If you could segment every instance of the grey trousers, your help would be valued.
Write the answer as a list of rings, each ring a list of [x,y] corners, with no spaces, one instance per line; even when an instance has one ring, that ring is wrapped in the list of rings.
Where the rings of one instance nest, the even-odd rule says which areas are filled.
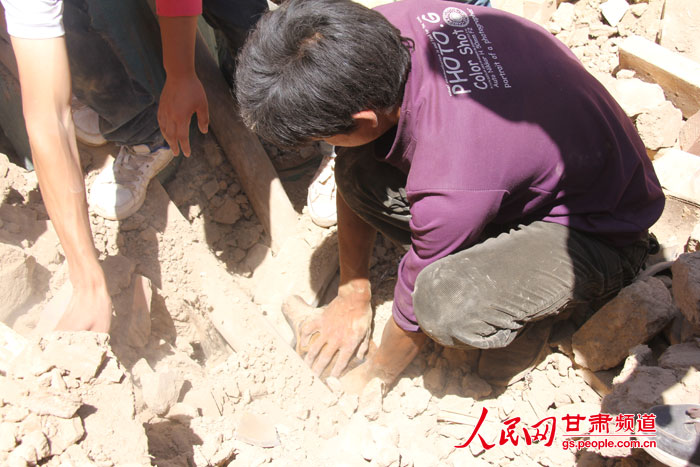
[[[505,226],[490,226],[477,244],[434,262],[418,275],[413,295],[414,312],[421,330],[438,343],[446,346],[484,349],[505,347],[513,341],[521,329],[529,323],[566,312],[586,315],[593,312],[634,279],[648,255],[649,241],[647,237],[627,247],[616,248],[588,234],[554,223],[535,221],[525,225]],[[374,159],[379,147],[387,148],[379,142],[356,148],[338,148],[335,170],[338,191],[351,209],[389,239],[408,248],[411,242],[409,224],[410,212],[405,190],[406,176],[392,165]]]

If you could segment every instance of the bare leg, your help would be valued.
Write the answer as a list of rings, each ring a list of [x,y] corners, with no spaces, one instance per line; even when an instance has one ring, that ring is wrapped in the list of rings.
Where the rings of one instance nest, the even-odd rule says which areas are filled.
[[[360,394],[368,382],[374,378],[379,378],[388,386],[393,383],[400,373],[404,370],[417,354],[427,339],[426,335],[420,332],[407,332],[400,328],[392,318],[387,323],[384,329],[381,342],[375,354],[366,362],[351,371],[341,378],[341,382],[345,391],[351,393]]]

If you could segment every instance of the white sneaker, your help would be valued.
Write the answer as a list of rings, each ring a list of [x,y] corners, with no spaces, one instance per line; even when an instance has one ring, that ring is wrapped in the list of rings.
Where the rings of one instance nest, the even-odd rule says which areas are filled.
[[[329,155],[324,156],[319,167],[312,180],[308,190],[307,199],[308,210],[312,220],[317,226],[327,228],[337,224],[336,198],[336,186],[334,174],[335,159],[336,155],[334,147]]]
[[[100,172],[91,186],[89,202],[95,213],[107,219],[114,220],[121,220],[127,218],[138,210],[144,202],[148,184],[174,157],[169,147],[163,147],[151,151],[147,145],[123,146],[114,161]]]
[[[99,123],[99,115],[93,109],[82,103],[73,97],[71,101],[71,108],[77,140],[86,145],[96,147],[104,145],[107,141],[100,132]]]

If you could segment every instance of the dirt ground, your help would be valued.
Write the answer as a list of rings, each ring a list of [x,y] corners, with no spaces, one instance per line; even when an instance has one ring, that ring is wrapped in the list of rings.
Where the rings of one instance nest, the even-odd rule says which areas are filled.
[[[546,353],[530,376],[506,388],[492,387],[475,372],[479,353],[428,344],[384,396],[379,385],[371,385],[360,397],[342,394],[332,379],[325,384],[311,374],[291,347],[290,334],[278,307],[298,271],[316,284],[311,290],[322,304],[331,297],[336,273],[335,230],[315,227],[305,210],[306,190],[321,157],[317,145],[292,153],[265,146],[299,215],[295,253],[270,254],[268,239],[229,163],[211,135],[195,137],[193,157],[181,159],[167,183],[152,182],[143,209],[122,223],[90,215],[94,236],[110,285],[116,312],[109,341],[91,333],[46,333],[70,293],[66,263],[38,192],[36,177],[0,157],[0,173],[4,200],[0,207],[0,291],[10,283],[12,308],[0,316],[7,326],[0,331],[0,465],[157,465],[161,466],[246,465],[372,465],[381,466],[544,465],[627,466],[660,465],[640,449],[616,454],[561,449],[561,445],[497,443],[504,421],[518,416],[529,425],[553,414],[596,414],[626,364],[594,375],[572,360],[570,322],[557,325]],[[615,28],[602,20],[600,0],[578,0],[556,14],[545,26],[573,50],[591,72],[613,83],[618,72],[617,47],[622,38],[634,33],[655,41],[665,0],[636,1]],[[393,290],[401,251],[379,235],[375,246],[371,271],[375,317],[373,339],[377,344],[385,322],[390,319]],[[700,216],[694,205],[671,200],[655,230],[668,260],[680,255]],[[80,148],[88,187],[115,147]],[[489,414],[479,433],[496,447],[485,449],[477,438],[466,448],[456,448],[471,436],[484,407]],[[656,355],[668,348],[669,339],[660,333],[647,344]],[[648,149],[653,157],[660,148]]]

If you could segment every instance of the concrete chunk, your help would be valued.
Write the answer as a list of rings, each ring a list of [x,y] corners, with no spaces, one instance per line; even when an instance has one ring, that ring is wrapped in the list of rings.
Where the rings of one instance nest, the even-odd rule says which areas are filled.
[[[662,104],[638,116],[635,123],[637,130],[647,149],[656,150],[673,146],[677,139],[683,123],[681,111],[676,108],[670,101],[664,101]]]
[[[625,14],[629,8],[629,4],[624,0],[609,0],[601,4],[601,12],[606,21],[612,26],[616,26]]]
[[[700,64],[667,49],[639,36],[630,36],[619,44],[619,61],[620,67],[634,70],[640,75],[651,81],[658,83],[663,88],[667,98],[682,111],[685,118],[689,118],[700,109]]]
[[[661,185],[669,195],[700,205],[700,157],[676,149],[672,149],[659,158],[653,161],[653,165]]]
[[[674,51],[678,52],[691,59],[700,62],[700,41],[697,40],[700,36],[700,3],[696,0],[665,0],[660,35],[660,45]]]
[[[33,292],[33,279],[36,262],[33,257],[25,255],[21,249],[8,244],[0,243],[0,300],[3,304],[0,308],[0,321],[7,319],[12,313],[28,303],[32,296]]]
[[[628,116],[632,118],[644,112],[648,112],[664,103],[666,101],[662,87],[657,84],[651,83],[647,83],[637,78],[631,78],[629,79],[617,79],[608,84],[604,83],[615,99],[620,105]]]
[[[683,125],[680,132],[679,139],[680,149],[689,153],[700,156],[700,112],[697,112],[686,121]]]
[[[68,371],[71,377],[84,381],[88,381],[95,377],[106,356],[108,347],[107,343],[108,335],[86,331],[79,332],[55,332],[42,340],[43,346],[43,356],[54,366],[60,369]]]

